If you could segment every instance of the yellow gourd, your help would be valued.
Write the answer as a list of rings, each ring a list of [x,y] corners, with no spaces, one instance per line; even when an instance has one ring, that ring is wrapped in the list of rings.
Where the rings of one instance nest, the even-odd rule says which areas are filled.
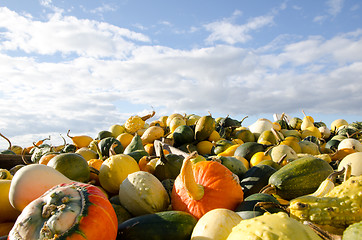
[[[152,126],[148,128],[144,132],[141,137],[143,145],[145,145],[149,143],[153,143],[155,139],[156,140],[159,139],[164,136],[164,131],[162,127],[156,126]]]
[[[88,147],[88,146],[93,140],[93,138],[89,136],[85,135],[73,136],[73,137],[69,135],[70,130],[68,130],[67,135],[68,137],[72,139],[73,143],[77,148]]]
[[[117,154],[110,157],[103,162],[99,170],[99,179],[101,187],[105,189],[109,193],[117,194],[119,190],[119,186],[128,175],[129,174],[140,170],[139,166],[136,160],[130,156],[125,154]]]
[[[10,191],[11,180],[0,180],[0,223],[10,222],[11,221],[15,221],[18,216],[21,212],[17,210],[10,204],[9,199],[9,189]]]

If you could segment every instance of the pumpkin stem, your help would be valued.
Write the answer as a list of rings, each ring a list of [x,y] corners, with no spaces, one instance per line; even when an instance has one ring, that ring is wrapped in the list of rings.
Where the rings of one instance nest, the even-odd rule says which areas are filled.
[[[188,157],[184,159],[182,167],[180,172],[180,176],[183,183],[190,197],[195,200],[200,200],[203,198],[204,194],[204,187],[196,182],[193,173],[192,164],[193,164],[190,160],[194,155],[196,153],[191,153]]]

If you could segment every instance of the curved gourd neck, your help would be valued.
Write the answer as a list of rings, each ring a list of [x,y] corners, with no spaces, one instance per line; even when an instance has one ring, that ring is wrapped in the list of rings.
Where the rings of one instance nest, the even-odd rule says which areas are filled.
[[[199,200],[203,198],[204,194],[204,187],[200,184],[196,183],[195,178],[193,174],[193,170],[192,167],[193,163],[190,160],[192,153],[189,157],[185,158],[180,172],[180,176],[186,190],[191,198],[195,200]]]

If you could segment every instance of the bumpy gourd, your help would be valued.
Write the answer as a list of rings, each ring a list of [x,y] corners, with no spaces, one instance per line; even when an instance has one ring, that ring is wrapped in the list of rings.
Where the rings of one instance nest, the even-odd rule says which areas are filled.
[[[316,224],[324,225],[328,225],[339,228],[344,228],[356,222],[362,221],[362,176],[354,177],[352,176],[347,180],[334,188],[328,193],[324,197],[306,196],[299,197],[290,201],[290,205],[289,208],[291,216],[301,221],[309,221]]]
[[[230,240],[251,239],[260,240],[264,239],[273,240],[321,240],[321,238],[310,228],[294,219],[290,218],[287,214],[282,212],[272,214],[266,213],[263,215],[249,219],[240,221],[240,223],[233,227],[231,232],[226,240]]]
[[[9,234],[8,240],[43,240],[56,239],[60,240],[64,239],[71,240],[79,239],[96,240],[101,239],[116,240],[118,222],[116,214],[110,202],[100,189],[93,185],[74,182],[73,183],[61,184],[54,187],[27,205],[17,219],[12,229]]]
[[[343,233],[343,235],[342,240],[352,240],[360,238],[362,235],[362,221],[358,222],[360,223],[355,223],[346,228],[346,229]]]
[[[125,128],[127,132],[132,134],[143,128],[146,120],[154,116],[155,115],[155,111],[152,112],[152,113],[141,117],[137,115],[132,116],[127,119],[124,125]]]

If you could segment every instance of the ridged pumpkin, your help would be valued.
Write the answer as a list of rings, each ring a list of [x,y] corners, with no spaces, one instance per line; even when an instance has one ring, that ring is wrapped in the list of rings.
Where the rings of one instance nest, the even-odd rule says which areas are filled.
[[[8,238],[10,240],[15,240],[24,239],[28,240],[63,239],[72,240],[79,239],[96,240],[103,239],[112,240],[116,239],[118,223],[116,214],[111,204],[104,193],[94,185],[73,182],[55,186],[38,198],[27,205],[17,219],[14,226],[10,232]]]
[[[192,154],[184,160],[180,173],[176,179],[173,188],[171,197],[172,209],[183,211],[190,213],[199,219],[202,216],[209,211],[218,208],[224,208],[234,210],[243,200],[243,192],[237,176],[219,162],[211,161],[203,161],[193,164],[190,160],[193,154]]]

